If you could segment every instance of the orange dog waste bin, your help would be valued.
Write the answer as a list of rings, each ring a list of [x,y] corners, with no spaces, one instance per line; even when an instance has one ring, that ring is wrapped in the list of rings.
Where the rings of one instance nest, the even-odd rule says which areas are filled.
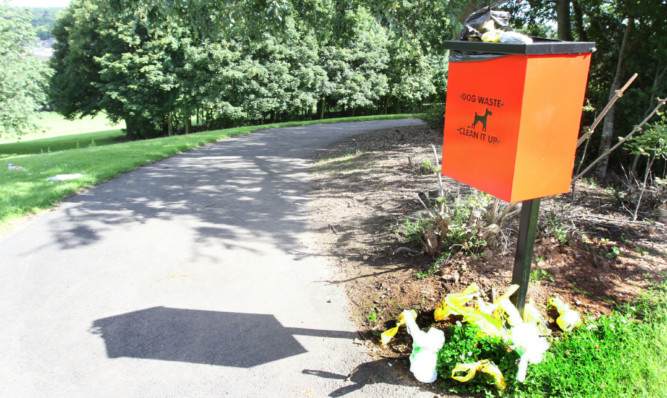
[[[582,42],[566,42],[535,38],[533,44],[509,44],[457,41],[446,41],[450,56],[443,144],[442,173],[457,180],[508,202],[523,201],[568,192],[571,178],[591,55],[594,50],[594,43]]]

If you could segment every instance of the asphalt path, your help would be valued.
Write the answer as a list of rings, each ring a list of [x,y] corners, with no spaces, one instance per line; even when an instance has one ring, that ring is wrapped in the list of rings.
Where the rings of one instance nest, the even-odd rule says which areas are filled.
[[[0,397],[215,397],[434,396],[408,380],[397,379],[391,361],[373,361],[362,346],[354,344],[355,329],[345,312],[347,300],[341,286],[331,283],[331,262],[316,249],[308,220],[308,184],[312,155],[319,149],[356,134],[377,129],[420,124],[416,119],[319,125],[265,130],[215,143],[132,171],[65,201],[56,209],[42,214],[0,237]]]

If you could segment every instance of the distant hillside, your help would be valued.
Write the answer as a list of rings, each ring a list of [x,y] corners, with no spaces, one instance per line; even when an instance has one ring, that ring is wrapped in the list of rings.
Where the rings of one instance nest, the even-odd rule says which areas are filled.
[[[51,29],[54,26],[58,12],[64,9],[63,8],[51,7],[46,8],[30,8],[33,15],[32,24],[35,29],[39,39],[43,41],[52,38]]]

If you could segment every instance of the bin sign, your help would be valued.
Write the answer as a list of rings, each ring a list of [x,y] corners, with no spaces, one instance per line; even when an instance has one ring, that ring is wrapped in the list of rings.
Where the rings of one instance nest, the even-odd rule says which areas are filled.
[[[449,48],[476,51],[469,54],[451,51],[450,59],[445,118],[442,164],[443,174],[508,202],[523,201],[568,192],[570,184],[591,55],[595,43],[572,43],[551,41],[531,44],[507,44],[449,41]]]

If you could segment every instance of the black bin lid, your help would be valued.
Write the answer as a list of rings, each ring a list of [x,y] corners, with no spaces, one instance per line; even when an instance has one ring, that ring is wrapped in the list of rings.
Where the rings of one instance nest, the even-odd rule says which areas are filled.
[[[448,40],[443,43],[446,49],[471,52],[502,54],[519,54],[530,55],[553,54],[574,54],[591,53],[595,51],[595,42],[572,42],[533,37],[533,44],[527,44],[494,43],[486,42]]]

